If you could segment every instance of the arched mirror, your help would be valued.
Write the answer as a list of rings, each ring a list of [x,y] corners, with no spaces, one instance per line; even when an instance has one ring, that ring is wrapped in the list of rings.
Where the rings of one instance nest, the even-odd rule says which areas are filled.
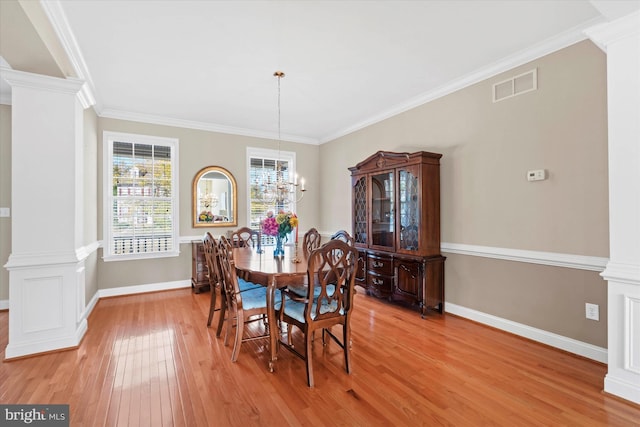
[[[224,168],[216,166],[210,166],[202,169],[194,177],[192,189],[192,205],[193,227],[204,227],[237,226],[237,191],[236,182],[232,174]]]

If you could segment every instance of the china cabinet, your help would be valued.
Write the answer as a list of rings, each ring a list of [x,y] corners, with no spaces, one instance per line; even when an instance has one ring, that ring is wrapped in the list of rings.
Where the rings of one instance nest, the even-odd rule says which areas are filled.
[[[425,152],[403,153],[379,151],[350,169],[352,180],[352,207],[353,235],[359,252],[357,283],[366,289],[367,294],[391,300],[400,300],[417,306],[423,316],[429,308],[442,313],[444,309],[444,258],[440,252],[440,197],[439,164],[441,154]]]

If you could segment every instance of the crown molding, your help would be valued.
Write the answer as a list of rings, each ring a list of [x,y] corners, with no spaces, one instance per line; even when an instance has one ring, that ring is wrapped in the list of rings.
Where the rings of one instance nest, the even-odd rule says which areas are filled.
[[[68,57],[72,67],[77,76],[86,82],[82,88],[82,93],[80,96],[82,104],[86,108],[98,104],[94,95],[95,89],[90,73],[73,32],[71,30],[59,0],[40,1],[41,6]]]
[[[599,47],[605,52],[607,51],[607,46],[618,41],[628,37],[637,36],[640,34],[640,10],[612,21],[599,24],[584,30],[584,33]]]
[[[417,96],[404,103],[400,104],[367,119],[329,135],[320,138],[320,144],[326,143],[407,111],[430,102],[514,68],[579,42],[587,38],[583,31],[587,28],[602,22],[603,18],[599,17],[588,21],[582,24],[524,50],[504,58],[494,63],[445,84],[433,90]]]
[[[173,118],[133,112],[111,109],[106,109],[97,113],[100,117],[155,124],[169,126],[201,130],[236,135],[254,137],[268,139],[278,139],[278,132],[270,132],[215,124],[211,123],[178,119]],[[314,145],[318,145],[319,141],[313,138],[300,136],[283,134],[279,138],[284,141]]]

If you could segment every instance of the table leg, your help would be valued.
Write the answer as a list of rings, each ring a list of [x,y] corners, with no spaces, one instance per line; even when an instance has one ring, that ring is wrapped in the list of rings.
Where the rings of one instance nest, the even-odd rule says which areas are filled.
[[[270,350],[269,371],[273,373],[275,366],[275,362],[277,359],[277,343],[279,332],[279,326],[277,322],[274,305],[275,303],[275,297],[276,281],[275,277],[273,277],[268,281],[267,294],[267,317],[269,325],[270,345]]]

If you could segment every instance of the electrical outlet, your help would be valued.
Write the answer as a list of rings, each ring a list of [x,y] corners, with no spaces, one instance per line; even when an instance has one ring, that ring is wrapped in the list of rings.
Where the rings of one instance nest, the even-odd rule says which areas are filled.
[[[595,304],[587,303],[586,302],[585,307],[586,318],[592,320],[599,321],[599,305]]]
[[[10,208],[6,207],[2,207],[1,209],[0,207],[0,217],[10,217]]]

